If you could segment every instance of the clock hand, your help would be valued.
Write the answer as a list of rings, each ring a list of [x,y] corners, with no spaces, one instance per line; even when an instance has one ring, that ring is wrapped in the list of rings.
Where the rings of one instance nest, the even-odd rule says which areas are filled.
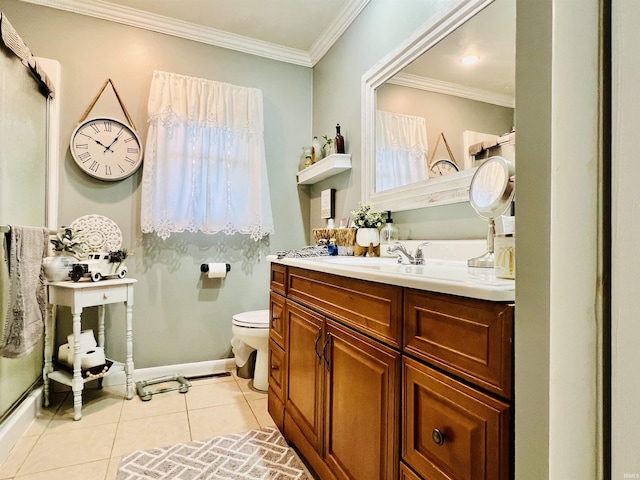
[[[110,150],[110,147],[114,145],[118,140],[122,133],[122,132],[118,134],[108,147],[106,147],[105,152],[108,150]],[[112,152],[114,151],[112,150],[111,150]]]
[[[101,143],[99,140],[95,139],[92,137],[83,133],[80,133],[84,136],[88,138],[96,143],[101,146],[105,148],[105,153],[108,149],[109,150],[113,152],[114,151],[110,149],[111,144],[108,147]],[[112,143],[113,145],[113,142]]]

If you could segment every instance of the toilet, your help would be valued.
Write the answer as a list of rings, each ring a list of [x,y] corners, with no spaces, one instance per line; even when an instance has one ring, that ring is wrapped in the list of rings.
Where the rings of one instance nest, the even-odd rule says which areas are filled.
[[[256,310],[252,311],[244,312],[233,315],[232,326],[234,353],[237,359],[239,358],[236,350],[246,359],[254,349],[256,352],[256,357],[253,384],[254,389],[268,391],[268,354],[269,332],[269,310]],[[246,354],[246,348],[242,348],[238,341],[250,347],[250,351]],[[244,349],[245,356],[241,353]]]

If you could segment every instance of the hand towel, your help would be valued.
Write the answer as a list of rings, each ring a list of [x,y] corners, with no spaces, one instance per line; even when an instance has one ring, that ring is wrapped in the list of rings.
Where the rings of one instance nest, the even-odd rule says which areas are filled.
[[[46,254],[48,242],[48,230],[44,228],[31,227],[11,226],[11,232],[9,249],[9,301],[0,343],[0,355],[9,358],[16,358],[29,354],[43,336],[46,294],[44,283],[43,260]]]

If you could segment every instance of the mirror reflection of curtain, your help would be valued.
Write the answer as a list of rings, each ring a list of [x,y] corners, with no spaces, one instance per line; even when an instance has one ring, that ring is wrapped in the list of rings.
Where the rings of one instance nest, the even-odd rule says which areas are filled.
[[[173,232],[198,231],[210,234],[221,232],[229,235],[237,233],[248,234],[256,241],[274,231],[267,175],[264,142],[263,99],[261,90],[164,72],[154,71],[148,106],[150,120],[144,163],[142,187],[142,231],[146,233],[156,232],[164,240]]]
[[[382,191],[417,182],[428,178],[426,163],[428,148],[427,140],[426,121],[424,117],[413,116],[377,110],[376,119],[376,191]]]

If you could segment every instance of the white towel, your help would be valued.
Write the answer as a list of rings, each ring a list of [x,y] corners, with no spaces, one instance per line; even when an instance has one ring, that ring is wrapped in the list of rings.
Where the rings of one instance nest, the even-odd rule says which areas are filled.
[[[48,230],[44,228],[12,226],[9,249],[9,280],[10,290],[8,307],[0,339],[0,355],[4,357],[15,358],[29,354],[43,336],[46,295],[44,284],[43,259],[46,254],[48,242]]]

